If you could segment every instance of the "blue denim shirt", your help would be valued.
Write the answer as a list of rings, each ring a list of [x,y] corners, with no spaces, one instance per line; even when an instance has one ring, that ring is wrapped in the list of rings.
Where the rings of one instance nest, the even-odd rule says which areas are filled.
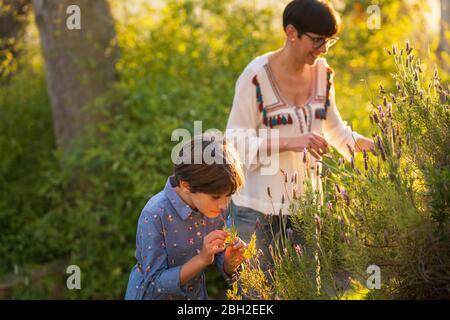
[[[178,195],[174,189],[173,175],[167,181],[164,190],[150,199],[145,206],[138,221],[136,240],[136,255],[137,263],[133,268],[130,275],[125,299],[208,299],[204,271],[198,274],[184,285],[180,287],[180,274],[181,266],[200,252],[203,244],[203,237],[212,231],[223,228],[225,220],[230,223],[228,211],[234,207],[232,203],[227,212],[211,219],[198,212],[192,210]],[[236,281],[236,274],[230,277],[223,271],[224,257],[224,251],[215,255],[215,265],[229,283]]]

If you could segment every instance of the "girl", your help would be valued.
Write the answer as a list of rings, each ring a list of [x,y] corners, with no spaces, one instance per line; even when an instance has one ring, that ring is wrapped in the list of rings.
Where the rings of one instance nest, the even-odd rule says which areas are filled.
[[[132,268],[125,299],[208,299],[203,270],[213,262],[229,283],[236,280],[237,270],[244,259],[242,255],[246,245],[239,237],[232,245],[225,247],[227,232],[223,231],[224,221],[229,217],[227,210],[231,195],[241,188],[244,182],[239,160],[233,151],[225,143],[196,138],[183,147],[175,164],[173,176],[169,177],[163,191],[151,198],[145,206],[138,221],[136,241],[136,254],[137,264]],[[201,150],[203,155],[199,164],[194,164],[194,155],[197,150]],[[205,151],[210,149],[215,162],[205,161]]]

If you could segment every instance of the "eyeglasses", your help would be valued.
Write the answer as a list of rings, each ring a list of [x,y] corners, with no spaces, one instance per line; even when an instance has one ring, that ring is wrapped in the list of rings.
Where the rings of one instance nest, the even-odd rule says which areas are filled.
[[[313,43],[313,47],[316,49],[318,49],[324,45],[325,44],[327,50],[335,44],[339,39],[338,37],[332,37],[328,38],[324,37],[314,37],[306,33],[302,33],[311,39]]]

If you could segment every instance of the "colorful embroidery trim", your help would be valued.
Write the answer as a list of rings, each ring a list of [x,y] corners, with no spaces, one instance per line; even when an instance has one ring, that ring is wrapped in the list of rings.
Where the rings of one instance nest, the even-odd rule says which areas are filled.
[[[256,75],[252,78],[252,83],[255,85],[256,89],[256,98],[258,105],[258,109],[261,113],[262,111],[263,119],[263,123],[271,128],[277,125],[283,125],[292,124],[293,122],[292,118],[290,114],[284,115],[280,115],[269,117],[267,115],[267,111],[265,107],[264,108],[263,97],[261,92],[261,88]]]
[[[324,108],[318,109],[316,110],[315,117],[317,119],[326,119],[328,109],[330,106],[330,90],[333,83],[332,82],[332,77],[333,71],[331,68],[327,67],[327,79],[326,98]]]
[[[260,112],[262,112],[264,108],[263,103],[263,99],[261,91],[261,88],[259,83],[257,79],[257,78],[256,74],[253,78],[252,82],[256,87],[256,97],[258,105],[258,108]]]

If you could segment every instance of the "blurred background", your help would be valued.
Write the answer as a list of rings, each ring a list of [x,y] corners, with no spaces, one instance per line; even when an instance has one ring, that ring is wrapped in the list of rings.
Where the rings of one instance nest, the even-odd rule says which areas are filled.
[[[170,157],[172,147],[171,134],[175,128],[193,129],[193,120],[203,120],[203,129],[214,128],[224,130],[232,101],[235,82],[246,65],[256,56],[283,46],[282,11],[289,1],[223,0],[94,0],[0,0],[0,299],[121,299],[124,295],[130,270],[134,264],[136,222],[141,210],[149,198],[161,190],[172,169]],[[395,88],[395,83],[390,76],[394,65],[384,48],[392,51],[392,44],[403,46],[407,38],[422,60],[422,68],[427,72],[438,66],[443,83],[449,84],[450,0],[358,1],[332,1],[344,18],[341,39],[327,54],[328,63],[335,69],[336,100],[342,116],[361,134],[371,135],[368,107],[382,83],[386,88]],[[210,299],[224,298],[226,287],[220,276],[212,268],[206,272]],[[66,267],[77,264],[81,270],[81,290],[68,290]],[[67,8],[74,3],[80,7],[82,29],[67,29]]]

